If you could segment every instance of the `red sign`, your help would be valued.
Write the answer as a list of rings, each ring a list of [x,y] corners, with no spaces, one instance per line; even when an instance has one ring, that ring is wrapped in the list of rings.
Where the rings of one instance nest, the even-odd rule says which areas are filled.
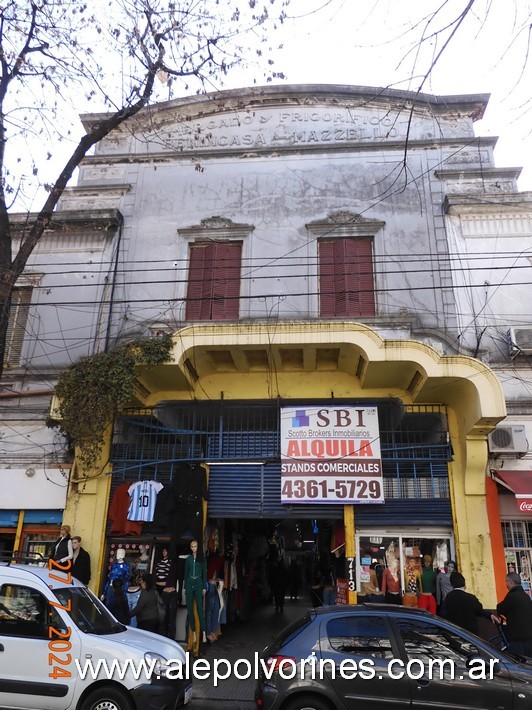
[[[344,605],[348,604],[348,597],[349,583],[347,579],[342,579],[338,578],[336,588],[336,603],[339,605]]]

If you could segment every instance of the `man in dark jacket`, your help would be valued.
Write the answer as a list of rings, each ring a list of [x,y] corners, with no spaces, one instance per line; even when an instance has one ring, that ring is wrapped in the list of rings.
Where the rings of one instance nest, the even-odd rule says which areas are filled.
[[[506,576],[507,595],[497,606],[497,614],[506,618],[506,628],[505,632],[509,643],[508,650],[516,655],[532,657],[532,601],[521,586],[521,576],[513,571]]]
[[[89,553],[81,547],[81,537],[75,535],[72,539],[73,556],[71,572],[73,576],[84,584],[87,585],[91,577],[91,562]]]
[[[490,619],[495,622],[497,619],[488,611],[483,609],[482,605],[478,598],[474,595],[465,591],[466,584],[465,579],[461,573],[453,571],[450,576],[450,580],[453,590],[446,595],[445,602],[445,618],[464,629],[477,635],[479,634],[478,619],[479,616]]]

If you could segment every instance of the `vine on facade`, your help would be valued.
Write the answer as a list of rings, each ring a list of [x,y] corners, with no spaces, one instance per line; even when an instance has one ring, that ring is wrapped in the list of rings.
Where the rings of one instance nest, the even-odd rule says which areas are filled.
[[[112,350],[81,359],[60,375],[55,391],[59,401],[59,417],[49,421],[49,426],[57,427],[64,433],[71,444],[79,449],[79,462],[88,469],[96,463],[101,453],[105,437],[105,432],[121,409],[130,403],[133,397],[136,378],[135,370],[137,365],[154,366],[168,361],[171,352],[172,340],[168,333],[159,338],[139,339],[118,347]]]

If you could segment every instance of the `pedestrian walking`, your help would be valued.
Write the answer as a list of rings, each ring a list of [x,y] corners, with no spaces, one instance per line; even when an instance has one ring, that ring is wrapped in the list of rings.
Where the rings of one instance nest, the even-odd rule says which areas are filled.
[[[473,594],[466,591],[466,581],[462,574],[454,570],[450,575],[450,582],[453,589],[447,595],[445,599],[445,610],[444,615],[446,619],[466,630],[479,636],[478,618],[483,617],[492,620],[495,624],[498,618],[489,611],[484,609],[479,599]]]
[[[504,599],[497,606],[497,614],[505,619],[506,623],[505,633],[508,641],[508,650],[516,655],[532,657],[532,601],[522,587],[521,578],[518,573],[513,572],[506,575],[506,584],[508,592]],[[504,620],[499,618],[500,623]]]

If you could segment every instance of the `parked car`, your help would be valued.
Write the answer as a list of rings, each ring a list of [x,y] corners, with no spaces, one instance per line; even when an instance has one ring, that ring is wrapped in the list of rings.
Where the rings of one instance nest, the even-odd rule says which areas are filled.
[[[54,563],[49,567],[0,562],[0,707],[19,708],[26,710],[170,710],[186,704],[191,696],[191,681],[167,677],[168,660],[176,660],[185,663],[185,653],[178,643],[160,635],[120,624],[89,589]],[[108,677],[105,668],[97,669],[98,661],[105,661],[110,669],[114,663],[124,664],[128,660],[128,666]],[[84,679],[76,666],[76,659],[82,666],[90,660],[97,673],[86,672]],[[139,673],[138,663],[152,664],[154,673]]]
[[[255,692],[257,707],[266,710],[388,710],[392,708],[443,709],[524,710],[532,707],[532,659],[516,659],[487,642],[445,620],[418,609],[382,604],[363,604],[355,606],[333,606],[316,608],[285,629],[261,654],[262,670]],[[294,667],[298,672],[290,679]]]

